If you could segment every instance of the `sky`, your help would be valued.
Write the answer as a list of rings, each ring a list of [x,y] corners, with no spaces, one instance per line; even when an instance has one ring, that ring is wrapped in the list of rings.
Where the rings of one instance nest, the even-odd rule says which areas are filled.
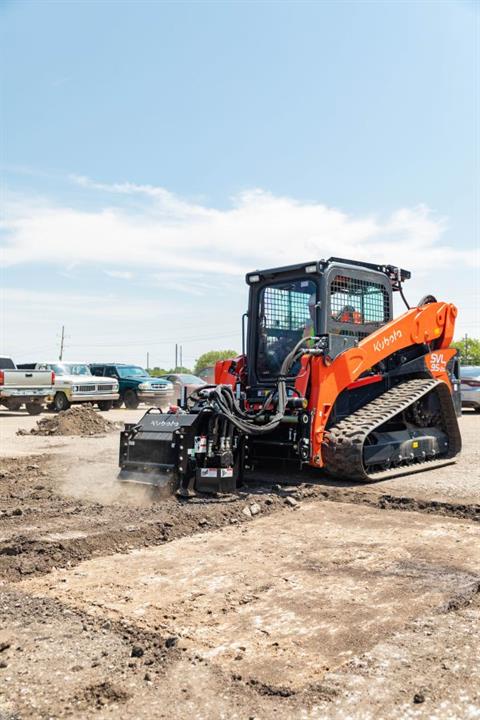
[[[57,358],[62,324],[65,328],[65,359],[134,362],[167,367],[174,365],[175,342],[182,345],[184,364],[192,366],[199,355],[209,349],[240,348],[241,315],[247,307],[246,271],[336,256],[399,265],[413,271],[404,291],[412,305],[429,292],[458,306],[457,335],[479,336],[480,4],[465,0],[317,2],[154,2],[3,0],[0,4],[2,106],[0,255],[2,280],[0,350],[20,362]]]

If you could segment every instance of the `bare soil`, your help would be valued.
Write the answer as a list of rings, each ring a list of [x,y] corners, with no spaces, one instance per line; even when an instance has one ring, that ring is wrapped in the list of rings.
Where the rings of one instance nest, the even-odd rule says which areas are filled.
[[[240,493],[223,498],[182,502],[116,483],[117,433],[81,436],[16,436],[19,427],[35,427],[32,417],[7,412],[0,417],[0,611],[0,719],[47,718],[246,718],[473,718],[480,717],[480,554],[478,541],[480,510],[480,473],[478,465],[478,417],[470,413],[461,419],[465,453],[456,465],[371,485],[351,485],[316,476],[256,477]],[[142,411],[93,412],[100,420],[135,421]]]

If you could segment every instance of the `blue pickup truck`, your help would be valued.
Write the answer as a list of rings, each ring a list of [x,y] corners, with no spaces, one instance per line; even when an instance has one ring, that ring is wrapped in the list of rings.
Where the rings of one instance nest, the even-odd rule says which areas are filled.
[[[173,401],[174,387],[172,383],[160,378],[151,377],[145,369],[140,366],[120,363],[91,363],[89,368],[94,376],[111,377],[117,379],[119,384],[119,399],[114,403],[114,407],[121,407],[123,402],[128,409],[136,409],[141,402],[158,407],[166,407],[168,403]]]

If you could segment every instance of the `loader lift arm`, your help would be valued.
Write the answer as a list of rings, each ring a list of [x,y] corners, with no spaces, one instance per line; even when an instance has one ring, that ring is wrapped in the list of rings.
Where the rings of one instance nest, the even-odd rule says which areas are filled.
[[[436,349],[426,353],[423,357],[426,367],[434,377],[445,383],[451,392],[451,383],[447,367],[448,363],[456,354],[456,350],[448,348],[452,340],[457,308],[452,304],[434,302],[423,306],[410,309],[397,319],[389,323],[359,342],[357,347],[344,351],[332,364],[325,364],[322,358],[310,356],[311,372],[311,391],[309,403],[309,410],[315,409],[316,417],[314,424],[313,451],[315,466],[323,466],[320,448],[331,411],[335,401],[342,391],[359,379],[362,374],[375,367],[391,356],[413,345],[435,345]]]

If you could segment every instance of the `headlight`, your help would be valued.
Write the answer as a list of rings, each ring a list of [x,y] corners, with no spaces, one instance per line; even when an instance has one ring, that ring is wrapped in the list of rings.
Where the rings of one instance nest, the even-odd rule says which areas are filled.
[[[78,386],[73,386],[72,389],[75,393],[76,392],[78,391]]]
[[[151,384],[147,382],[145,383],[140,383],[138,387],[141,390],[146,390],[151,388]]]

